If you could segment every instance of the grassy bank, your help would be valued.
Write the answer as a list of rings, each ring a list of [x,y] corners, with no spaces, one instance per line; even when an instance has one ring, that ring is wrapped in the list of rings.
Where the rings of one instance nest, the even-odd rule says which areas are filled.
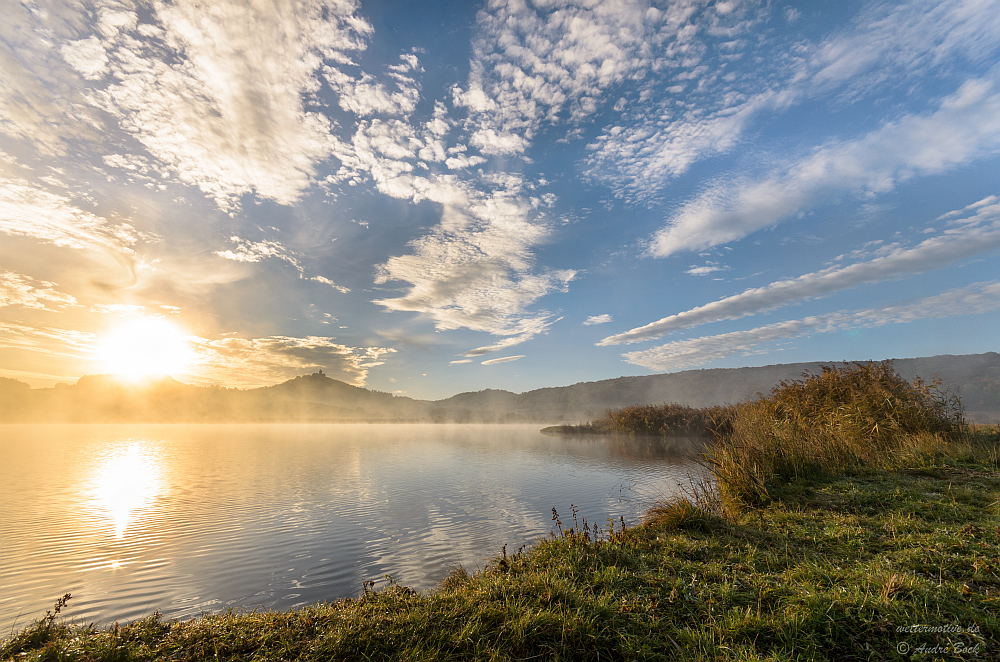
[[[474,575],[456,571],[438,590],[421,595],[396,585],[352,599],[290,612],[228,613],[174,623],[154,616],[126,625],[98,628],[68,625],[53,613],[2,644],[2,659],[360,659],[566,659],[794,660],[993,659],[1000,657],[1000,430],[967,428],[950,402],[917,385],[880,400],[900,384],[877,370],[858,380],[860,392],[879,397],[856,399],[840,387],[858,377],[854,368],[838,376],[786,385],[751,411],[743,421],[757,421],[745,431],[734,423],[708,460],[719,479],[716,488],[654,508],[642,526],[601,528],[566,514],[555,516],[553,536],[528,550],[499,556]],[[825,425],[826,433],[803,437],[788,431],[800,423],[802,431]],[[809,418],[821,411],[840,412],[839,418]]]

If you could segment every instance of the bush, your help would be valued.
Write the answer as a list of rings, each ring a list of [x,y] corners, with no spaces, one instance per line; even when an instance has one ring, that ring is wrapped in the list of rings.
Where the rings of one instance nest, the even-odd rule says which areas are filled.
[[[721,431],[727,420],[728,407],[714,407],[698,409],[683,405],[673,403],[661,405],[636,405],[614,410],[607,410],[603,418],[593,423],[594,427],[604,432],[619,434],[650,436],[699,436],[712,435]]]
[[[707,456],[708,465],[716,477],[720,494],[727,506],[743,507],[760,505],[770,500],[769,488],[778,483],[819,474],[836,474],[860,468],[889,468],[898,464],[905,451],[919,449],[924,452],[964,436],[968,430],[958,398],[918,379],[909,383],[895,372],[890,362],[868,362],[823,367],[820,375],[805,373],[802,379],[778,384],[769,395],[732,407],[724,430]]]

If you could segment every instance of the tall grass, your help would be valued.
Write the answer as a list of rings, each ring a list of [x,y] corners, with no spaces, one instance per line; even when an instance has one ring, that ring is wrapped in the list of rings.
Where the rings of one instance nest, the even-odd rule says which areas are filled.
[[[613,410],[606,410],[604,417],[592,423],[592,427],[602,432],[617,434],[652,436],[697,436],[714,435],[722,430],[728,418],[729,408],[720,406],[705,408],[696,408],[674,403],[660,405],[635,405]]]
[[[771,488],[781,483],[822,474],[837,475],[860,469],[890,469],[916,455],[938,452],[967,436],[968,430],[959,398],[918,379],[909,383],[895,372],[890,362],[866,362],[823,367],[820,374],[805,373],[802,379],[779,383],[769,395],[733,406],[705,459],[716,479],[722,505],[731,508],[755,507],[769,502]]]

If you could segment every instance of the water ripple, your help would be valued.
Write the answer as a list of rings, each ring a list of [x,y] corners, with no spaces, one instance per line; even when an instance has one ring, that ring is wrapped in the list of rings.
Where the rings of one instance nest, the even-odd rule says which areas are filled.
[[[549,533],[553,506],[568,523],[572,503],[590,523],[634,515],[655,499],[671,493],[686,474],[686,467],[674,460],[595,441],[545,437],[533,426],[262,425],[258,426],[138,425],[4,425],[0,437],[0,483],[9,487],[0,514],[0,633],[39,617],[63,592],[72,591],[69,616],[83,622],[128,621],[159,610],[168,618],[186,618],[221,609],[281,609],[359,594],[363,582],[387,575],[420,591],[432,588],[458,565],[474,570],[505,545],[510,552]]]

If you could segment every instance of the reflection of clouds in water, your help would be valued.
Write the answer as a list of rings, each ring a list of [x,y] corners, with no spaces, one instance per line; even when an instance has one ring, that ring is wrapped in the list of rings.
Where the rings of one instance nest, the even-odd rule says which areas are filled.
[[[162,469],[159,461],[150,451],[138,443],[133,443],[126,447],[115,449],[100,462],[93,477],[93,494],[99,508],[106,512],[114,523],[116,539],[122,538],[135,512],[148,507],[159,494],[162,488]]]
[[[367,531],[365,579],[377,579],[387,572],[407,585],[427,589],[443,579],[449,569],[460,564],[472,571],[506,544],[509,554],[552,531],[551,510],[556,507],[567,526],[572,526],[571,503],[578,507],[580,519],[606,528],[608,517],[617,522],[620,515],[633,522],[647,506],[677,490],[677,484],[686,478],[680,464],[671,472],[670,460],[701,448],[697,440],[610,440],[606,438],[561,439],[511,430],[470,426],[464,430],[444,428],[410,448],[421,453],[382,454],[377,469],[365,477],[369,489],[381,496],[355,524]],[[425,494],[416,500],[413,494],[393,487],[418,475]]]
[[[571,520],[570,503],[579,507],[580,517],[607,527],[606,517],[638,515],[636,504],[672,491],[685,469],[656,456],[655,449],[613,448],[604,441],[546,437],[534,426],[281,425],[269,426],[166,426],[82,427],[23,429],[23,448],[49,448],[67,467],[31,454],[9,470],[29,474],[32,489],[18,489],[12,510],[19,513],[51,492],[51,466],[84,470],[74,484],[84,488],[84,501],[62,497],[57,503],[73,505],[48,516],[47,538],[32,537],[27,527],[0,532],[28,560],[12,577],[10,591],[22,603],[48,607],[49,595],[69,587],[80,590],[80,614],[89,620],[137,618],[156,608],[169,618],[195,616],[204,610],[260,607],[282,609],[359,594],[364,580],[379,580],[385,573],[416,590],[431,590],[458,564],[475,571],[506,544],[508,553],[549,534],[552,508],[556,506],[565,526]],[[15,618],[0,601],[0,623]]]
[[[406,584],[426,589],[440,582],[450,570],[460,565],[469,570],[477,569],[489,555],[498,554],[505,544],[513,554],[519,545],[532,543],[550,530],[547,514],[529,499],[523,498],[514,487],[499,491],[496,485],[473,486],[466,484],[458,487],[454,496],[441,498],[423,505],[405,522],[378,521],[372,528],[384,531],[394,525],[398,527],[388,540],[371,540],[368,545],[368,552],[376,561],[367,568],[373,575],[366,579],[374,579],[382,573],[371,572],[378,568],[384,568]],[[396,515],[395,508],[381,514],[388,521]]]

